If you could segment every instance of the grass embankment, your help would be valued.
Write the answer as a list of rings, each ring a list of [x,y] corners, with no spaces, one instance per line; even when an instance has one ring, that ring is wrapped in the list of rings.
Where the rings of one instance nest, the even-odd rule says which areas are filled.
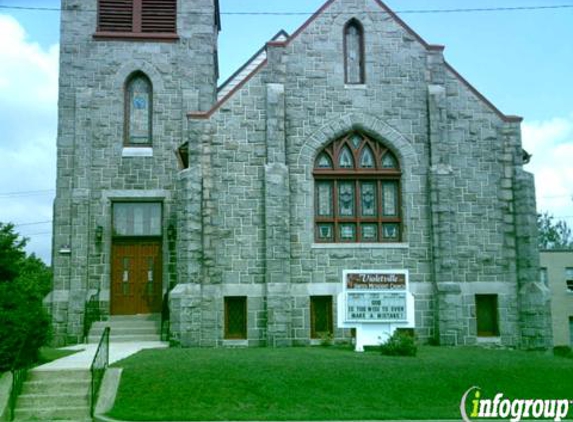
[[[38,366],[43,364],[48,363],[61,358],[74,354],[78,352],[77,350],[70,350],[60,349],[49,347],[41,347],[39,351],[38,361],[36,362],[34,366]]]
[[[499,391],[509,398],[543,398],[550,399],[573,398],[573,360],[555,357],[541,353],[460,348],[422,347],[415,358],[381,356],[377,353],[355,353],[348,350],[318,347],[278,349],[259,348],[241,349],[185,349],[147,350],[116,364],[124,369],[117,399],[110,416],[127,420],[318,420],[425,419],[460,419],[459,404],[464,392],[473,386],[481,386],[483,398],[492,398]]]

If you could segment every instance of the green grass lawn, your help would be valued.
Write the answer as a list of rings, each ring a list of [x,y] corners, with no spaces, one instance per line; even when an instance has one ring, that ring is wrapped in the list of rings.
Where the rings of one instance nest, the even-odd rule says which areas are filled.
[[[309,348],[189,349],[146,350],[115,364],[124,368],[116,403],[109,416],[130,420],[293,420],[460,419],[459,404],[464,392],[473,386],[481,386],[483,398],[491,398],[500,391],[509,398],[573,399],[573,360],[541,353],[473,348],[455,348],[421,347],[417,357],[386,357],[373,352],[359,353],[332,347]]]

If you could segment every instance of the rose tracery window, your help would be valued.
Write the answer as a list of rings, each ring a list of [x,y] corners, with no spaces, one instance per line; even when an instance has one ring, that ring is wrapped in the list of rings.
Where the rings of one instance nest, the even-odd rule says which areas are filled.
[[[401,173],[397,159],[391,151],[380,143],[371,139],[362,133],[353,132],[331,143],[319,152],[314,164],[315,196],[315,241],[326,243],[349,242],[397,242],[401,240],[402,224],[400,208],[400,179]]]

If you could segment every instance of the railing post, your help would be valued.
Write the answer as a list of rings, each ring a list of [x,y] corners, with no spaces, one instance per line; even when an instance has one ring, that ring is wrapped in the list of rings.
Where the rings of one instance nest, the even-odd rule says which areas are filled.
[[[17,398],[21,394],[22,387],[27,375],[28,368],[32,362],[26,362],[20,367],[19,363],[20,363],[22,354],[30,338],[30,334],[27,334],[22,342],[13,362],[11,370],[12,376],[12,386],[9,398],[10,421],[13,421],[15,417],[15,409]]]
[[[90,416],[93,417],[98,394],[105,371],[109,364],[109,345],[110,327],[106,327],[103,332],[97,347],[92,363],[90,367],[91,379],[90,410]]]

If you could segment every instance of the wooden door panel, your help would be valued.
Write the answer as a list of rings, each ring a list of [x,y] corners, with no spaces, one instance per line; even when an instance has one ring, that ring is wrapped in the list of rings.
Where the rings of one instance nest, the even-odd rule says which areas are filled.
[[[133,243],[117,243],[112,246],[112,269],[111,292],[111,313],[115,315],[126,315],[142,313],[156,313],[161,311],[162,273],[161,242],[135,242]]]

